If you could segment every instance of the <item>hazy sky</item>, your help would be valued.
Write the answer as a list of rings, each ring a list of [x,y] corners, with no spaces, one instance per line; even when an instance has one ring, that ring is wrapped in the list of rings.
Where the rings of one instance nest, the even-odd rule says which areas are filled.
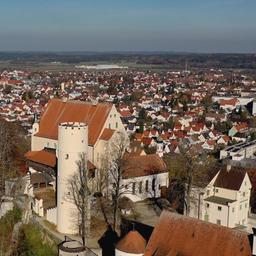
[[[177,51],[200,52],[256,52],[256,0],[7,0],[2,0],[0,7],[0,51],[12,50],[75,51]]]

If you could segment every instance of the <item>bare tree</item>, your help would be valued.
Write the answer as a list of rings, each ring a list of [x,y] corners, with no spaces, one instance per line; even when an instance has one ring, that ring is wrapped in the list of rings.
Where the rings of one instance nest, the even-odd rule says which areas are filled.
[[[109,193],[111,194],[113,207],[113,230],[116,231],[119,218],[119,209],[120,211],[119,205],[120,199],[124,193],[128,193],[127,192],[125,188],[125,184],[122,183],[122,178],[125,171],[125,169],[123,157],[128,145],[128,141],[126,136],[122,133],[118,133],[114,142],[110,144],[112,155],[112,165],[109,170],[109,183],[110,181],[109,188]]]
[[[17,124],[13,123],[8,123],[7,121],[0,119],[0,149],[1,147],[0,154],[0,194],[4,192],[5,180],[9,178],[16,177],[18,173],[17,171],[18,169],[17,167],[21,164],[23,156],[27,149],[25,142],[24,135],[21,131],[21,128]]]
[[[85,154],[81,154],[80,157],[79,161],[77,161],[77,173],[72,176],[68,181],[69,191],[70,189],[70,194],[68,199],[74,203],[79,213],[78,222],[80,233],[83,243],[84,246],[86,242],[86,238],[89,236],[90,232],[90,198],[91,192],[89,188],[89,174],[87,168],[87,158]]]
[[[184,188],[184,201],[185,211],[186,215],[190,215],[191,201],[198,200],[198,197],[194,198],[192,192],[193,186],[203,187],[207,184],[211,177],[211,170],[218,168],[218,165],[215,160],[205,155],[199,155],[194,152],[192,147],[180,147],[180,154],[166,161],[170,174],[170,178],[174,178],[177,182],[178,179],[180,183]]]

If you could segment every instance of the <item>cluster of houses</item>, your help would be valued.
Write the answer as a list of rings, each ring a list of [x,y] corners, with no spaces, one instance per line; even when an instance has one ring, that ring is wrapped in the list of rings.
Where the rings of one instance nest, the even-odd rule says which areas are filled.
[[[92,71],[62,72],[43,72],[39,73],[16,71],[4,71],[0,77],[0,115],[7,121],[19,121],[27,129],[31,136],[31,149],[25,156],[29,172],[25,192],[33,198],[33,209],[35,213],[56,225],[59,232],[66,234],[75,234],[79,231],[74,225],[74,216],[78,214],[72,202],[65,197],[70,194],[66,182],[77,170],[77,163],[81,154],[86,155],[87,168],[90,173],[90,181],[89,186],[93,194],[99,190],[98,179],[106,158],[113,159],[112,146],[123,136],[123,142],[128,142],[123,160],[121,183],[124,196],[134,203],[147,199],[161,197],[163,192],[169,185],[169,173],[163,158],[164,154],[182,154],[182,148],[188,148],[196,156],[220,152],[220,158],[239,162],[244,159],[254,159],[256,150],[256,142],[249,137],[254,130],[249,120],[230,121],[229,117],[233,112],[247,111],[251,120],[255,114],[254,97],[254,88],[255,82],[253,78],[239,75],[231,82],[229,75],[219,70],[211,70],[202,75],[191,72],[186,75],[182,72],[167,72],[163,74],[125,70],[97,72]],[[214,255],[213,252],[226,249],[227,255],[251,255],[250,243],[246,235],[226,228],[237,228],[242,229],[247,226],[250,209],[251,183],[247,173],[238,167],[229,167],[220,170],[206,187],[192,187],[190,217],[182,217],[172,213],[163,212],[158,224],[147,242],[134,230],[116,245],[116,255],[158,255],[191,255],[189,247],[181,246],[185,238],[185,230],[191,233],[193,243],[203,243],[206,238],[205,229],[211,229],[215,238],[226,239],[233,237],[230,243],[218,247],[216,240],[212,241],[211,251],[203,246],[196,255]],[[232,124],[224,132],[219,126],[228,121]],[[108,179],[107,188],[115,186],[114,180]],[[167,227],[175,234],[176,240],[167,234]],[[164,244],[158,237],[165,236],[168,242]],[[177,223],[181,231],[174,228]],[[218,96],[208,97],[216,92]],[[223,86],[224,81],[228,86]]]

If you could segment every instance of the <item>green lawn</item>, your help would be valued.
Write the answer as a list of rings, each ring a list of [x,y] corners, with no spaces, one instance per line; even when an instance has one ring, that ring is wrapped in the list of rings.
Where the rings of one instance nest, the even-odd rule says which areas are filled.
[[[14,210],[8,212],[4,217],[0,219],[0,255],[1,255],[9,251],[12,244],[12,233],[14,224],[20,221],[21,219],[21,214],[22,216],[20,209],[16,208],[12,209]]]
[[[41,231],[37,226],[30,224],[23,226],[20,233],[20,239],[17,250],[18,250],[18,255],[25,256],[53,256],[57,255],[57,248],[56,244],[55,244],[48,239],[44,232]]]

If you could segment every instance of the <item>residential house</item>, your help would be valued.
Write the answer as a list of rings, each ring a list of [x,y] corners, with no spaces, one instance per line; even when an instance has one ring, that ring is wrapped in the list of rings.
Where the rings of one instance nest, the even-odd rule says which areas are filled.
[[[209,222],[231,228],[242,226],[247,226],[248,219],[248,215],[250,207],[251,183],[248,174],[244,170],[232,167],[227,165],[227,169],[223,169],[219,171],[205,188],[194,188],[191,194],[191,207],[190,216],[196,218]]]

